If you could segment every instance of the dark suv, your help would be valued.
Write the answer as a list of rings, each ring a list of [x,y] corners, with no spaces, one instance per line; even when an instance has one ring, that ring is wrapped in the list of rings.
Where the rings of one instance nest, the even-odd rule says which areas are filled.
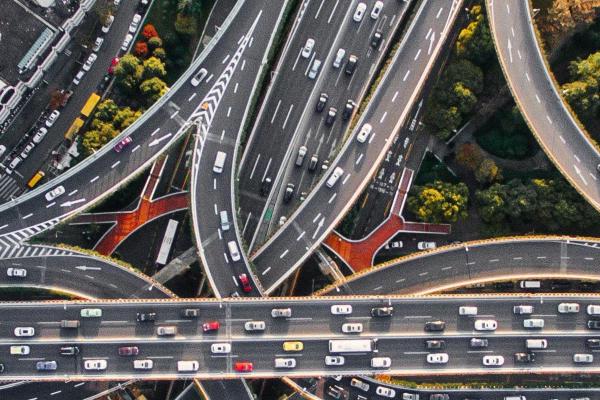
[[[288,183],[284,194],[283,201],[284,203],[288,203],[292,198],[294,194],[295,186],[294,184],[290,183]]]
[[[425,343],[425,347],[428,349],[444,349],[445,347],[445,341],[443,340],[426,340]]]
[[[589,320],[587,323],[588,330],[589,329],[596,330],[600,330],[600,320]]]
[[[328,95],[325,93],[321,93],[318,101],[316,105],[316,111],[318,112],[322,112],[325,107],[328,100]]]
[[[531,352],[527,352],[527,353],[522,352],[520,353],[515,353],[514,356],[515,362],[528,363],[533,363],[535,360],[535,353]]]
[[[388,307],[376,307],[372,308],[371,313],[372,317],[392,317],[394,308],[390,306]]]
[[[150,313],[137,313],[137,315],[136,320],[139,322],[154,322],[156,318],[156,313],[152,312],[148,312]]]
[[[440,320],[436,320],[438,321],[430,321],[426,322],[424,327],[426,331],[430,332],[437,331],[443,331],[445,328],[445,322]]]

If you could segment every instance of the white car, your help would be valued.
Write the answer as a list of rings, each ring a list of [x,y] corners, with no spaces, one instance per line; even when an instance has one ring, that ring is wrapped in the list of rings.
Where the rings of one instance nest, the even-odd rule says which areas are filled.
[[[353,20],[356,22],[361,22],[363,18],[367,8],[366,4],[363,2],[359,2],[356,8],[355,12],[353,16]]]
[[[22,159],[26,159],[31,151],[35,148],[35,144],[31,142],[29,143],[28,143],[20,154],[20,156]]]
[[[7,269],[7,276],[11,277],[15,277],[24,278],[27,276],[27,270],[22,268],[14,268],[12,267]]]
[[[6,170],[7,173],[9,174],[21,163],[22,159],[18,156],[14,157],[9,164],[8,168]]]
[[[231,344],[229,343],[215,343],[211,344],[211,352],[215,354],[227,354],[231,352]]]
[[[134,360],[133,363],[133,367],[134,369],[145,370],[149,370],[153,368],[153,360],[149,359],[143,359],[139,360]]]
[[[60,115],[60,111],[56,110],[54,110],[45,122],[45,124],[48,128],[52,126],[56,121]]]
[[[197,86],[203,81],[207,74],[208,73],[206,69],[205,68],[201,68],[198,72],[198,73],[194,75],[190,82],[192,86],[196,87]]]
[[[370,388],[370,385],[359,379],[355,378],[353,378],[350,383],[351,387],[355,387],[365,392],[368,392]]]
[[[275,368],[295,368],[296,366],[296,359],[292,358],[275,358]]]
[[[419,242],[417,245],[418,250],[434,249],[436,248],[436,243],[434,242]]]
[[[497,321],[495,320],[476,320],[474,324],[474,329],[480,331],[493,331],[497,329]]]
[[[325,359],[325,365],[330,366],[339,366],[344,365],[346,359],[342,356],[326,356]]]
[[[376,394],[380,396],[391,398],[393,398],[397,395],[396,394],[395,390],[387,387],[379,386],[376,389]]]
[[[102,29],[101,29],[103,33],[108,33],[114,21],[114,17],[113,15],[109,15],[107,18],[106,23],[107,24],[103,25]]]
[[[80,69],[72,81],[74,85],[79,85],[82,79],[85,74],[85,71],[81,70]]]
[[[374,368],[389,368],[391,365],[391,358],[389,357],[373,357],[371,360],[371,367]]]
[[[586,310],[588,315],[600,315],[600,305],[588,305]]]
[[[104,41],[104,38],[102,37],[97,37],[95,41],[93,46],[92,47],[92,51],[97,52],[101,47]]]
[[[360,333],[363,331],[363,327],[362,323],[344,323],[342,326],[342,332],[345,333]]]
[[[32,327],[16,327],[14,330],[14,335],[18,337],[31,337],[35,335],[35,329]]]
[[[592,363],[594,359],[593,354],[574,354],[573,357],[573,362],[576,363]]]
[[[558,306],[558,312],[561,313],[578,313],[580,309],[580,307],[578,303],[560,303]]]
[[[372,131],[372,127],[369,123],[365,123],[362,127],[358,134],[356,138],[359,143],[365,143],[370,135]]]
[[[264,331],[266,327],[266,325],[264,321],[247,321],[244,325],[245,330],[248,331]]]
[[[502,366],[504,363],[504,357],[502,356],[488,355],[489,356],[484,356],[482,360],[484,366]]]
[[[98,370],[96,371],[105,370],[107,367],[107,361],[103,359],[91,359],[89,360],[85,360],[84,363],[84,369],[87,370]]]
[[[311,55],[313,51],[315,43],[315,40],[311,38],[308,38],[302,50],[301,55],[304,58],[309,58]]]
[[[45,197],[47,201],[51,201],[65,193],[65,190],[64,186],[60,185],[45,194]]]
[[[30,354],[30,347],[28,346],[20,345],[16,345],[14,346],[10,346],[10,354],[13,355],[26,355]]]
[[[431,364],[445,364],[449,361],[449,357],[447,353],[431,353],[427,355],[427,362]]]
[[[373,19],[378,19],[379,16],[383,7],[383,1],[379,0],[377,0],[374,5],[371,12],[370,17]]]
[[[87,72],[88,71],[90,70],[93,64],[96,60],[97,58],[97,54],[95,53],[91,53],[88,57],[84,64],[83,63],[82,69]]]
[[[130,44],[133,39],[133,35],[131,34],[127,34],[122,44],[121,49],[123,51],[127,51],[128,48]]]
[[[48,132],[46,128],[45,127],[41,127],[36,133],[33,137],[32,140],[36,144],[41,142],[47,133]]]
[[[331,314],[336,315],[344,315],[351,314],[352,312],[352,305],[332,305],[331,308]]]
[[[135,33],[137,29],[142,18],[143,17],[139,14],[135,14],[133,17],[131,24],[130,22],[129,31],[131,34]]]

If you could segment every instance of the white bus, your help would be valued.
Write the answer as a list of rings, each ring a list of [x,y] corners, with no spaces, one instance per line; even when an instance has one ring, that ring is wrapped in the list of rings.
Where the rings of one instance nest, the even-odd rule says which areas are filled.
[[[159,252],[156,262],[157,264],[166,265],[168,258],[174,238],[178,225],[178,221],[170,219],[166,229],[165,233]]]
[[[329,340],[329,353],[346,353],[371,352],[376,351],[376,339],[355,339],[351,340]]]

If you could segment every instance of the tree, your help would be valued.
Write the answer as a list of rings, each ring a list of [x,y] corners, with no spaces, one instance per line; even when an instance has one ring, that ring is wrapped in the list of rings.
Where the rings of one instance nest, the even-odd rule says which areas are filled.
[[[167,84],[158,77],[155,77],[144,81],[139,87],[140,91],[147,101],[148,104],[151,104],[158,100],[161,96],[165,94],[168,89]]]
[[[486,158],[481,162],[475,171],[475,177],[478,182],[482,184],[486,184],[501,180],[502,178],[501,169],[497,165],[492,159]]]
[[[159,58],[155,57],[150,57],[143,62],[144,71],[143,76],[144,81],[155,77],[162,78],[166,76],[166,72],[165,65]]]
[[[118,135],[119,132],[109,123],[101,123],[97,129],[88,130],[84,135],[82,143],[83,147],[87,153],[91,153],[99,149],[111,140]]]
[[[467,27],[460,31],[456,44],[456,53],[459,57],[463,57],[471,61],[480,66],[488,64],[493,58],[495,53],[494,46],[487,21],[483,12],[483,7],[480,5],[475,5],[470,9],[469,16],[471,21]]]
[[[140,60],[133,55],[127,54],[121,58],[114,72],[116,82],[122,89],[130,94],[134,94],[142,78],[144,72],[144,68]]]
[[[569,72],[572,80],[564,84],[562,87],[565,97],[569,103],[578,113],[581,117],[588,118],[597,115],[600,109],[599,103],[600,97],[599,89],[600,83],[600,52],[592,53],[587,59],[572,61],[569,66]]]
[[[157,36],[153,37],[151,37],[147,42],[150,49],[154,50],[163,46],[163,42],[161,38]]]
[[[139,41],[135,44],[133,53],[138,57],[141,58],[145,58],[149,52],[147,43],[142,41]]]
[[[129,107],[126,107],[119,110],[115,116],[113,122],[113,126],[120,131],[124,130],[134,122],[141,116],[142,112],[133,110]]]
[[[161,47],[154,49],[152,53],[154,57],[158,58],[163,61],[166,59],[166,54],[165,50]]]
[[[175,29],[178,33],[186,35],[194,35],[196,32],[196,28],[197,24],[196,20],[192,15],[188,15],[180,13],[176,15],[175,25]]]
[[[422,186],[416,186],[413,190],[417,193],[408,197],[408,204],[409,210],[415,214],[422,221],[435,223],[448,222],[452,223],[457,222],[458,218],[467,218],[468,192],[468,187],[463,183],[454,184],[440,181],[436,181]]]
[[[460,165],[466,168],[471,171],[475,171],[477,167],[482,163],[483,157],[482,153],[478,146],[472,143],[468,142],[459,146],[456,152],[455,161]]]
[[[106,99],[99,103],[96,108],[94,115],[94,120],[97,121],[107,123],[112,123],[113,120],[119,109],[116,103],[111,99]],[[94,121],[91,122],[94,124]]]
[[[158,37],[158,33],[154,26],[151,24],[146,24],[143,28],[142,32],[142,36],[147,40],[150,40],[151,38]]]

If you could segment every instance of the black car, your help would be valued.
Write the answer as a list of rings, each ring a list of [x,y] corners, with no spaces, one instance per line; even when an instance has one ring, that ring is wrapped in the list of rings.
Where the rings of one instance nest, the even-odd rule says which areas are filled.
[[[294,184],[290,183],[288,183],[284,194],[283,201],[284,203],[288,203],[292,198],[294,194],[295,186]]]
[[[318,165],[318,158],[317,154],[313,154],[309,162],[308,169],[310,172],[315,171]]]
[[[154,322],[156,318],[156,313],[152,312],[148,313],[137,313],[137,317],[136,318],[138,322]]]
[[[374,48],[380,47],[379,46],[382,40],[382,32],[380,31],[376,31],[373,35],[371,39],[371,46]]]
[[[426,340],[425,343],[425,347],[428,349],[444,349],[445,347],[445,341],[443,340]]]
[[[596,338],[589,338],[591,339],[587,339],[586,342],[587,347],[592,348],[600,348],[600,339]]]
[[[348,75],[352,75],[355,71],[358,60],[357,56],[355,55],[350,55],[345,67],[345,73]]]
[[[347,102],[344,108],[343,115],[342,113],[342,117],[344,120],[348,120],[351,117],[353,112],[356,105],[353,100],[347,100]]]
[[[429,400],[449,400],[449,395],[445,393],[434,393],[436,394],[432,394],[429,396]]]
[[[438,321],[430,321],[426,322],[424,327],[425,331],[431,332],[436,331],[443,331],[445,328],[445,322],[440,320],[436,320]]]
[[[318,112],[322,112],[325,107],[328,100],[328,95],[325,93],[321,93],[319,97],[319,99],[316,105],[316,111]]]
[[[60,355],[67,356],[77,356],[79,353],[80,352],[79,347],[75,346],[64,346],[60,348]]]
[[[267,196],[271,188],[272,181],[270,177],[266,177],[262,182],[261,185],[260,192],[262,196]]]
[[[521,352],[519,353],[515,353],[514,356],[515,362],[528,363],[533,363],[535,360],[535,353],[531,352]]]
[[[3,373],[5,369],[4,364],[0,363],[0,373]]]
[[[337,114],[337,109],[334,107],[330,107],[327,115],[325,120],[325,124],[328,125],[332,125],[335,121]]]
[[[588,330],[589,329],[596,330],[600,330],[600,320],[589,320],[587,323]]]
[[[489,341],[488,343],[488,339],[484,338],[471,338],[470,341],[470,347],[475,348],[479,348],[488,347]]]
[[[372,308],[371,313],[372,317],[392,317],[394,308],[390,306],[387,307],[376,307]]]

